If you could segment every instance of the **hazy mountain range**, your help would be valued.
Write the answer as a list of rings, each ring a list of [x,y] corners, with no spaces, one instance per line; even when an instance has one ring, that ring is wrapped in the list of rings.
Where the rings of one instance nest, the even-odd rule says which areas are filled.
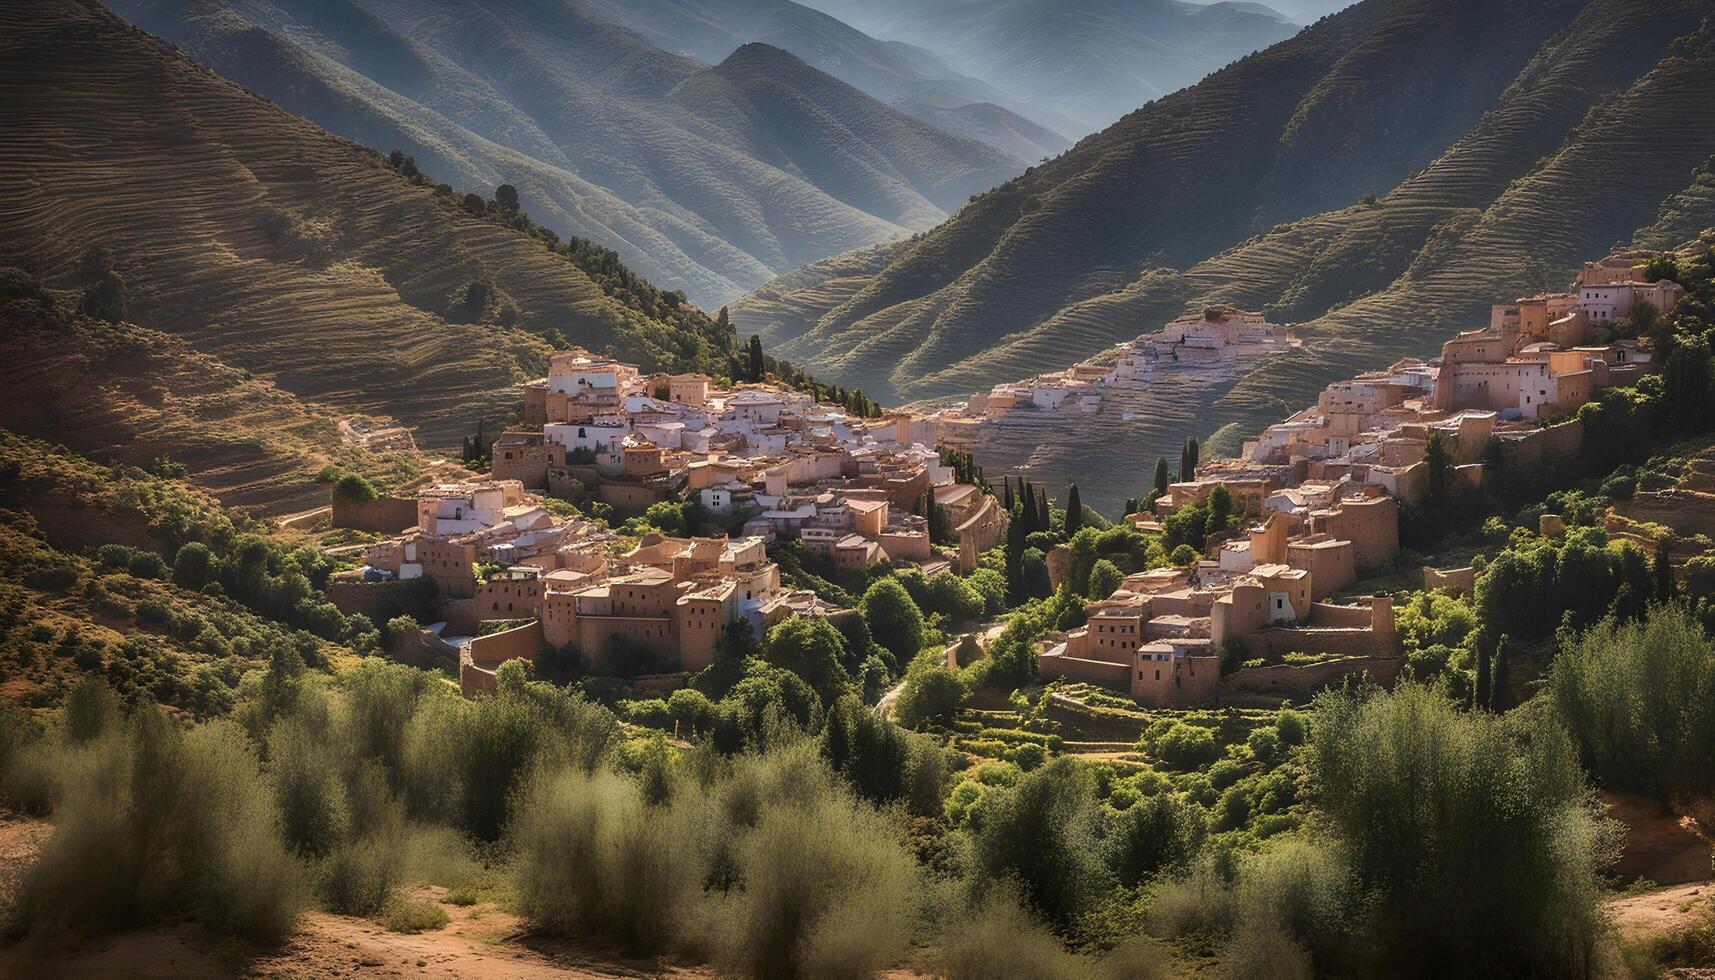
[[[423,169],[462,190],[488,192],[502,181],[516,185],[534,216],[563,235],[589,237],[617,250],[643,274],[713,305],[802,262],[931,227],[973,194],[1025,169],[1023,161],[979,140],[947,132],[822,74],[781,49],[754,46],[715,66],[666,52],[572,2],[475,2],[456,0],[115,0],[114,9],[226,76],[337,133],[386,151],[396,147],[414,156]]]
[[[928,48],[954,68],[989,83],[1037,117],[1061,120],[1062,131],[1078,137],[1100,128],[1140,106],[1194,82],[1234,60],[1291,36],[1300,25],[1271,7],[1249,2],[1192,3],[1181,0],[808,0],[813,5],[874,36],[909,42]]]

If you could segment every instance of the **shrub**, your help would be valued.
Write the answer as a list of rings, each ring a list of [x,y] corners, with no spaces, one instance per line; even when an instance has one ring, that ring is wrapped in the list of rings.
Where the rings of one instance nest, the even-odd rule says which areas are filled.
[[[987,791],[970,816],[977,829],[973,839],[975,863],[988,881],[1017,880],[1026,903],[1058,927],[1069,926],[1114,879],[1097,854],[1093,780],[1078,764],[1062,758],[1024,776],[1014,787]]]
[[[1614,836],[1586,788],[1573,742],[1544,712],[1516,712],[1505,720],[1482,713],[1465,713],[1421,686],[1409,684],[1363,699],[1329,693],[1319,697],[1310,757],[1319,803],[1348,860],[1380,955],[1389,963],[1433,963],[1445,974],[1577,974],[1586,963],[1603,928],[1596,871],[1609,859]],[[1329,947],[1311,944],[1320,964]]]
[[[387,903],[382,914],[382,923],[391,932],[413,934],[438,929],[450,922],[447,913],[437,905],[431,902],[404,899],[396,896]]]
[[[953,670],[944,666],[930,666],[914,669],[908,674],[904,687],[894,704],[894,710],[901,724],[909,728],[917,729],[928,723],[950,719],[969,694]]]
[[[1583,757],[1606,786],[1618,790],[1639,790],[1665,800],[1678,794],[1703,794],[1715,789],[1715,648],[1693,618],[1679,606],[1658,607],[1643,621],[1624,625],[1611,619],[1601,622],[1563,649],[1553,664],[1549,687],[1557,711],[1579,745]]]
[[[360,474],[348,473],[336,480],[332,491],[334,499],[352,503],[366,503],[378,499],[379,495],[374,486]]]
[[[1175,723],[1152,742],[1152,751],[1172,768],[1183,770],[1198,768],[1214,760],[1220,754],[1213,735],[1209,729],[1194,725]]]
[[[714,913],[717,963],[732,972],[759,978],[812,977],[845,978],[870,977],[905,954],[909,938],[913,897],[919,885],[916,865],[881,812],[851,805],[836,794],[807,800],[798,808],[767,808],[736,848],[736,866],[744,887],[730,892]]]
[[[1103,830],[1103,852],[1107,862],[1121,884],[1134,887],[1160,873],[1185,867],[1196,854],[1204,839],[1206,830],[1202,810],[1169,793],[1159,793],[1139,798],[1131,791],[1137,801],[1120,811],[1110,811],[1105,815]]]
[[[22,887],[18,905],[22,925],[44,933],[92,934],[139,925],[157,916],[196,913],[209,925],[258,942],[273,942],[289,932],[304,901],[301,873],[273,828],[272,795],[240,728],[220,721],[184,735],[161,715],[146,711],[133,718],[122,732],[113,732],[72,751],[54,793],[55,831]]]
[[[685,850],[690,837],[672,827],[670,811],[647,807],[635,781],[610,773],[571,770],[538,781],[524,795],[511,836],[517,851],[511,870],[522,912],[540,927],[563,934],[601,937],[634,952],[658,951],[669,947],[692,896],[695,869]]]

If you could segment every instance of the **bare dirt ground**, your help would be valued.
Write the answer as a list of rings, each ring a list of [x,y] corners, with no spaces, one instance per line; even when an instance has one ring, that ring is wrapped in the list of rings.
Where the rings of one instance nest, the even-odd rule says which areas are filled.
[[[1715,900],[1715,881],[1702,881],[1618,897],[1608,901],[1603,907],[1623,939],[1634,940],[1677,932],[1690,925],[1700,909],[1710,907]]]
[[[1711,876],[1711,841],[1695,819],[1675,812],[1655,800],[1631,794],[1604,793],[1603,798],[1609,809],[1609,815],[1625,824],[1626,832],[1619,861],[1612,872],[1623,881],[1644,878],[1662,885],[1675,885],[1703,881]]]

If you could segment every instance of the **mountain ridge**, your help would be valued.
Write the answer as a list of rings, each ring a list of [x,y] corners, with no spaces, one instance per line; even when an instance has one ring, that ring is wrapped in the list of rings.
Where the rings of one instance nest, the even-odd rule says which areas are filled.
[[[460,187],[518,186],[537,219],[557,232],[605,242],[651,279],[684,289],[696,303],[712,306],[807,260],[907,235],[946,216],[942,205],[899,208],[887,216],[866,213],[795,173],[747,156],[735,148],[743,139],[687,111],[668,97],[674,87],[712,67],[668,52],[566,0],[546,4],[348,0],[114,0],[121,13],[175,42],[205,64],[348,138],[413,155],[425,169]],[[962,137],[943,133],[941,149],[966,153],[960,167],[984,174],[976,183],[991,185],[1022,169],[1022,162]],[[872,169],[872,198],[922,197],[920,190]],[[895,115],[890,132],[912,117],[876,103],[870,115]],[[806,138],[837,146],[827,131],[805,123]],[[387,88],[384,77],[414,94]]]

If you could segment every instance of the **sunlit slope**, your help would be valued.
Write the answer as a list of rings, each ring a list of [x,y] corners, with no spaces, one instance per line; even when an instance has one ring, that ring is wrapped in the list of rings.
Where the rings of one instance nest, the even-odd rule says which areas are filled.
[[[1187,269],[1281,223],[1352,205],[1371,191],[1381,194],[1432,163],[1477,126],[1544,49],[1562,39],[1585,5],[1575,0],[1519,0],[1479,5],[1442,1],[1368,0],[1193,86],[1139,110],[1060,157],[984,195],[932,232],[894,248],[886,267],[834,308],[802,305],[806,313],[791,323],[771,310],[766,316],[782,353],[847,383],[912,396],[946,393],[1010,377],[1017,358],[984,358],[997,347],[1011,345],[1079,305],[1125,287],[1152,268]],[[1105,339],[1133,334],[1160,321],[1152,303],[1135,311],[1152,319],[1100,318],[1031,351],[1062,365],[1094,352]],[[738,303],[740,329],[748,327],[753,302]],[[896,363],[877,362],[878,351],[910,352]],[[1502,186],[1522,173],[1522,163],[1501,179]],[[1538,154],[1559,145],[1553,137]]]
[[[401,148],[440,179],[486,192],[501,182],[516,185],[535,218],[562,235],[591,238],[615,250],[643,275],[710,308],[797,265],[929,227],[970,195],[1021,171],[1024,163],[983,143],[945,133],[865,95],[828,105],[804,96],[789,104],[754,105],[750,118],[716,118],[673,97],[675,89],[705,76],[718,84],[723,69],[662,50],[579,4],[453,0],[274,0],[114,0],[120,13],[181,45],[192,57],[338,134],[382,150]],[[757,155],[750,134],[760,127],[788,134],[805,145],[822,145],[835,169],[806,167],[792,157]],[[783,59],[773,83],[826,92],[846,88],[817,70]],[[869,148],[891,158],[922,158],[946,171],[896,172],[860,165]],[[940,155],[930,160],[914,142],[890,142],[887,136],[914,126],[930,129]],[[840,118],[858,114],[876,123],[853,154]]]
[[[331,409],[391,415],[420,428],[425,442],[446,444],[481,418],[511,411],[517,381],[541,368],[548,346],[527,331],[455,322],[466,287],[474,280],[490,281],[534,330],[558,329],[573,341],[598,349],[621,343],[641,317],[606,297],[583,272],[530,237],[465,213],[455,200],[409,184],[375,154],[330,134],[215,76],[94,4],[71,2],[45,8],[13,3],[0,10],[0,95],[9,109],[0,135],[0,260],[63,283],[92,244],[110,248],[132,292],[130,319],[180,334],[199,348]]]
[[[72,312],[69,298],[41,293],[0,298],[0,317],[6,322],[9,358],[0,365],[0,385],[16,396],[0,400],[0,428],[65,445],[96,460],[174,471],[183,466],[185,479],[228,505],[262,515],[293,514],[328,503],[329,485],[319,476],[325,467],[360,473],[384,485],[408,481],[418,470],[416,455],[400,451],[376,452],[343,443],[336,418],[314,410],[267,381],[197,351],[179,338],[142,327],[98,321]]]

